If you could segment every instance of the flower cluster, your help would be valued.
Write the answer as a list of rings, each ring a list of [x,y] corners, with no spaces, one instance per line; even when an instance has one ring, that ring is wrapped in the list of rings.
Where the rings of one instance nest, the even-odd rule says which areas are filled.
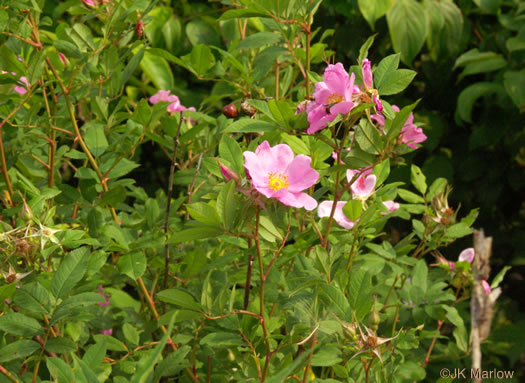
[[[413,113],[410,113],[409,117],[403,126],[399,137],[401,142],[408,145],[411,148],[417,148],[416,144],[424,142],[427,138],[422,129],[414,124],[414,118]],[[385,117],[380,113],[371,115],[371,119],[375,121],[382,130],[385,124]],[[396,105],[392,105],[392,109],[396,112],[398,112],[401,110]]]

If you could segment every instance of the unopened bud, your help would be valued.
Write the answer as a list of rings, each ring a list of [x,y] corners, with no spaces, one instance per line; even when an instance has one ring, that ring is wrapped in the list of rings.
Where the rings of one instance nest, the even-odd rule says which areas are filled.
[[[144,25],[142,21],[143,20],[138,20],[137,24],[136,25],[135,31],[136,31],[137,38],[140,39],[142,38],[144,30]]]
[[[239,181],[239,177],[237,174],[227,167],[219,163],[218,161],[221,172],[226,180],[229,181],[233,179],[237,184]]]
[[[222,111],[224,116],[228,117],[229,118],[236,118],[240,115],[239,114],[237,107],[233,103],[227,104],[229,105],[224,106]]]
[[[374,296],[374,298],[373,309],[368,318],[369,326],[373,331],[377,331],[379,324],[381,320],[379,313],[377,310],[376,305],[376,296]]]

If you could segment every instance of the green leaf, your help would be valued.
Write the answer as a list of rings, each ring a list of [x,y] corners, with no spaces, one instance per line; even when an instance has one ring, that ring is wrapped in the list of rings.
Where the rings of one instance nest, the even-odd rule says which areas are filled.
[[[358,60],[359,63],[361,63],[363,59],[365,59],[368,55],[368,51],[369,49],[372,45],[374,41],[377,34],[373,34],[375,35],[370,36],[360,48]]]
[[[427,12],[429,23],[429,28],[426,42],[433,60],[437,61],[446,57],[453,57],[460,51],[462,42],[462,34],[464,25],[463,16],[461,11],[452,0],[425,0],[423,4]]]
[[[42,50],[38,51],[34,54],[32,56],[29,62],[29,65],[27,71],[27,78],[30,84],[34,84],[41,78],[44,67],[47,54],[47,49]]]
[[[525,69],[520,71],[506,71],[504,74],[504,87],[507,93],[517,107],[519,108],[520,112],[525,112],[525,88],[523,85],[525,82]]]
[[[383,16],[385,15],[392,5],[393,0],[358,0],[358,5],[361,13],[372,29],[375,30],[375,22]]]
[[[39,322],[33,318],[24,315],[20,313],[13,312],[9,312],[4,315],[0,317],[0,330],[5,332],[9,334],[27,337],[31,337],[43,334],[43,329]]]
[[[390,173],[390,163],[389,159],[385,159],[387,160],[384,160],[380,163],[378,165],[374,166],[373,173],[377,178],[376,183],[376,187],[380,185],[384,182],[385,182],[388,177]]]
[[[341,351],[338,346],[332,345],[328,345],[319,349],[313,356],[311,362],[311,366],[317,366],[321,367],[332,366],[340,363],[344,360],[341,357]]]
[[[349,303],[347,299],[341,290],[333,285],[321,284],[322,291],[324,296],[328,302],[329,306],[336,314],[338,316],[344,320],[351,318],[350,311],[350,307]]]
[[[215,29],[207,23],[199,19],[191,21],[186,25],[186,33],[189,40],[192,45],[195,46],[199,44],[202,44],[210,46],[220,46],[219,33],[217,33]]]
[[[191,362],[187,355],[192,349],[189,345],[184,345],[175,351],[169,353],[165,359],[161,361],[155,370],[155,377],[154,381],[160,381],[159,377],[169,376],[173,376],[179,373],[183,369],[190,366]]]
[[[223,13],[219,19],[220,21],[225,20],[229,20],[239,18],[262,17],[270,17],[268,14],[255,10],[252,8],[242,8],[240,9],[231,9]]]
[[[39,282],[32,282],[34,283],[24,284],[21,288],[17,289],[13,297],[14,303],[29,312],[37,314],[48,314],[49,312],[50,295],[47,289],[45,289]],[[15,284],[6,286],[15,286]]]
[[[279,33],[269,32],[259,32],[254,34],[247,37],[238,44],[237,49],[245,49],[249,48],[254,49],[263,47],[267,45],[271,45],[281,42],[281,36]]]
[[[117,264],[120,273],[125,274],[134,280],[136,280],[144,274],[147,265],[147,261],[145,255],[141,252],[134,252],[120,257]]]
[[[235,181],[231,180],[222,188],[219,194],[217,200],[217,211],[222,219],[223,225],[227,231],[230,231],[234,225],[236,219],[238,202],[235,197]]]
[[[459,80],[468,75],[488,72],[500,69],[508,64],[502,55],[492,52],[479,52],[478,49],[474,48],[461,55],[456,61],[454,67],[464,67],[463,72],[459,75],[458,80]]]
[[[363,269],[360,269],[352,273],[350,281],[350,303],[355,311],[356,319],[361,320],[369,313],[372,307],[373,303],[372,287],[371,276],[369,272]]]
[[[391,126],[387,132],[387,135],[390,140],[394,140],[398,137],[400,133],[402,128],[408,119],[413,110],[418,104],[420,100],[416,101],[416,102],[401,109],[400,112],[396,113],[394,120],[392,122]]]
[[[219,153],[220,157],[228,162],[234,172],[238,174],[241,174],[243,167],[244,162],[243,157],[243,153],[238,142],[234,139],[227,135],[223,135],[221,141],[219,145]]]
[[[295,114],[290,105],[290,104],[284,101],[270,100],[268,103],[268,107],[275,121],[286,126],[287,130],[291,129],[290,122],[294,118]]]
[[[20,358],[24,358],[30,355],[37,350],[40,349],[40,345],[36,342],[31,340],[20,340],[8,344],[0,349],[0,363],[7,362]]]
[[[51,375],[54,379],[58,380],[58,383],[69,383],[75,381],[75,377],[73,371],[69,365],[60,358],[52,357],[47,357],[46,365]]]
[[[51,291],[56,298],[64,298],[79,281],[81,280],[85,273],[89,262],[89,249],[86,247],[81,247],[70,252],[61,263],[51,282]]]
[[[201,312],[202,309],[200,304],[194,299],[192,295],[182,290],[176,289],[173,288],[161,291],[156,294],[156,298],[164,302],[172,304],[177,305],[186,309]]]
[[[502,282],[507,271],[511,269],[511,266],[504,266],[502,270],[494,277],[492,282],[490,286],[492,290],[499,286],[501,282]]]
[[[216,210],[216,208],[207,203],[201,202],[197,202],[187,205],[186,204],[186,209],[193,219],[204,224],[215,226],[219,226],[221,221],[219,216]]]
[[[401,364],[396,368],[395,373],[395,377],[403,381],[420,381],[425,379],[426,373],[425,369],[415,362],[411,361],[408,361]]]
[[[466,329],[463,320],[455,307],[447,306],[442,306],[447,312],[447,318],[450,322],[456,326],[456,328],[453,333],[454,338],[456,339],[456,343],[459,349],[466,353],[468,347],[468,343]]]
[[[408,65],[410,65],[415,56],[419,53],[425,41],[427,30],[427,23],[425,11],[421,4],[414,0],[397,0],[386,14],[390,34],[395,52],[401,53],[401,60]]]
[[[376,127],[371,124],[367,119],[362,119],[358,127],[356,128],[354,137],[357,142],[362,150],[368,153],[377,154],[381,152],[383,148],[383,141]]]
[[[201,339],[200,344],[205,345],[212,347],[223,347],[240,346],[244,346],[246,345],[242,339],[238,334],[229,333],[225,332],[214,332],[207,335]]]
[[[191,62],[192,66],[199,75],[203,76],[215,63],[215,58],[211,52],[211,49],[207,46],[203,44],[200,44],[193,47],[191,54]]]
[[[107,338],[103,337],[99,342],[97,342],[93,345],[89,346],[82,359],[87,365],[96,368],[101,365],[103,361],[107,351]]]
[[[249,133],[270,132],[275,130],[278,128],[273,124],[265,121],[250,119],[252,118],[242,118],[235,121],[222,131],[222,133]]]
[[[378,86],[378,91],[381,96],[397,94],[404,90],[410,84],[417,73],[414,71],[406,69],[398,69],[393,71],[387,72],[382,79],[380,85],[375,85]]]
[[[125,323],[122,327],[125,339],[133,345],[135,346],[139,345],[140,341],[140,333],[137,329],[137,328],[133,326],[129,323]]]
[[[121,89],[127,82],[128,81],[135,70],[141,62],[144,56],[145,52],[145,46],[141,46],[143,47],[136,53],[134,55],[129,61],[128,63],[122,72],[120,79],[119,85],[118,89]]]
[[[428,270],[425,260],[420,259],[416,264],[413,270],[412,281],[412,285],[416,287],[422,291],[423,297],[427,290]],[[416,302],[416,304],[418,303],[420,302]]]
[[[104,129],[104,125],[99,122],[92,120],[85,124],[83,128],[85,131],[83,138],[88,148],[93,155],[93,156],[98,157],[104,153],[109,145],[105,135]]]
[[[168,241],[169,244],[175,244],[194,240],[205,239],[211,237],[215,237],[223,233],[223,230],[216,226],[201,226],[194,228],[188,229],[177,232],[171,236],[171,237]]]
[[[143,71],[154,84],[157,89],[167,90],[174,89],[175,81],[170,67],[167,61],[163,58],[156,55],[152,53],[148,50],[149,51],[144,52],[144,56],[140,62],[140,66]]]
[[[51,338],[46,342],[45,347],[46,351],[58,354],[62,354],[66,353],[75,352],[77,348],[76,343],[71,340],[67,338],[60,337],[58,338]]]
[[[461,222],[450,226],[447,229],[445,236],[445,238],[450,239],[454,239],[463,237],[472,234],[473,230],[473,229],[469,227],[464,223]]]
[[[457,104],[457,112],[459,117],[463,120],[467,122],[472,123],[472,111],[474,104],[477,100],[479,98],[483,96],[501,91],[501,85],[493,82],[478,82],[471,85],[462,90],[458,97]]]
[[[9,19],[9,15],[8,14],[4,9],[0,10],[0,32],[3,32],[5,29],[7,25]]]
[[[373,77],[375,85],[378,89],[382,86],[385,76],[392,72],[396,71],[398,67],[399,63],[399,59],[400,55],[398,54],[394,54],[388,56],[381,60],[375,69],[373,73]]]
[[[414,186],[420,193],[424,195],[427,189],[426,178],[419,167],[413,164],[411,166],[411,181]]]
[[[355,222],[358,220],[361,215],[362,211],[362,205],[361,201],[355,200],[351,200],[347,202],[343,208],[343,212],[344,214],[350,221]]]

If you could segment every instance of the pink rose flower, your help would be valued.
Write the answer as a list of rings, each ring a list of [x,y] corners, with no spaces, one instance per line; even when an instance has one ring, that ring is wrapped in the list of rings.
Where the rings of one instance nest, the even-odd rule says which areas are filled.
[[[337,223],[337,224],[346,229],[351,229],[354,227],[355,223],[348,219],[343,212],[343,208],[348,201],[337,201],[336,208],[334,212],[333,218]],[[321,218],[326,217],[330,217],[330,216],[334,201],[323,201],[318,208],[318,216]]]
[[[19,80],[18,83],[22,85],[23,86],[14,86],[14,90],[21,95],[23,95],[27,93],[27,88],[30,88],[30,85],[26,77],[22,76]]]
[[[313,95],[315,100],[309,103],[306,110],[308,114],[308,121],[310,125],[306,132],[312,134],[326,127],[328,123],[334,120],[339,113],[346,114],[350,112],[354,105],[352,100],[352,96],[355,91],[354,84],[355,75],[353,73],[350,77],[340,62],[334,65],[328,65],[324,73],[324,81],[315,84],[315,91]]]
[[[310,167],[311,158],[304,155],[299,155],[294,158],[294,154],[289,146],[285,144],[281,144],[271,147],[266,140],[258,146],[255,152],[244,151],[245,167],[247,175],[251,180],[253,187],[259,192],[268,198],[276,198],[285,205],[300,208],[304,208],[310,211],[317,207],[317,201],[307,194],[302,191],[314,185],[319,180],[319,173]]]
[[[387,208],[388,212],[391,213],[399,209],[400,207],[399,203],[396,202],[392,200],[387,200],[389,201],[383,201],[383,205]],[[386,215],[386,213],[381,213],[384,215]]]
[[[365,200],[373,193],[376,183],[377,179],[375,175],[371,174],[372,169],[368,168],[363,171],[347,170],[347,179],[349,183],[356,174],[360,175],[354,182],[351,186],[352,193],[356,199]]]

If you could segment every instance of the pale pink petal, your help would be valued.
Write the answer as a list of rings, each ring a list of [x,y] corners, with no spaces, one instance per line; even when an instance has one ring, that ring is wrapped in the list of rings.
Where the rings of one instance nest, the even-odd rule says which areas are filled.
[[[410,148],[418,148],[415,144],[423,142],[427,139],[427,136],[424,134],[422,129],[413,124],[408,125],[404,125],[402,129],[400,134],[402,142],[407,144]]]
[[[351,101],[346,101],[335,104],[331,107],[330,108],[330,114],[333,115],[337,116],[337,114],[348,114],[354,105],[355,104]]]
[[[276,198],[285,205],[297,208],[304,208],[309,211],[314,210],[317,206],[317,201],[307,194],[302,192],[296,193],[291,192],[287,189],[284,188],[277,191],[274,196]]]
[[[96,5],[94,1],[92,0],[82,0],[82,1],[86,6],[91,7],[96,7]]]
[[[393,111],[397,113],[400,112],[400,108],[396,105],[392,105],[392,109],[395,110]]]
[[[285,171],[285,175],[286,175],[290,184],[288,188],[291,192],[300,192],[314,185],[318,181],[319,177],[319,173],[310,167],[311,159],[310,157],[303,155],[297,155],[293,160],[288,166]]]
[[[347,229],[351,229],[354,227],[355,223],[351,221],[344,215],[343,208],[347,202],[345,201],[338,201],[336,205],[336,209],[335,209],[333,217],[336,222],[342,227]],[[331,212],[333,205],[333,201],[323,201],[318,207],[318,216],[321,218],[326,217],[330,217]]]
[[[385,123],[385,118],[383,115],[379,114],[373,114],[370,116],[372,120],[376,121],[376,122],[380,127],[384,127]]]
[[[324,82],[319,82],[315,84],[315,90],[313,94],[314,99],[317,104],[322,104],[324,105],[328,103],[327,101],[328,99],[333,93],[327,86]]]
[[[490,284],[486,281],[488,280],[483,279],[481,282],[483,288],[486,293],[489,294],[491,293],[491,289]]]
[[[30,88],[30,85],[26,77],[23,76],[19,78],[18,83],[23,85],[25,86],[15,86],[13,89],[18,93],[21,95],[23,95],[27,93],[27,89]]]
[[[460,254],[458,258],[458,261],[462,261],[472,263],[474,258],[475,254],[474,248],[466,248],[468,249],[464,249]]]
[[[329,65],[325,70],[323,79],[327,87],[331,92],[333,94],[337,94],[343,97],[345,96],[345,86],[348,85],[349,79],[348,74],[341,63],[337,63],[334,65]]]
[[[386,207],[389,212],[390,213],[391,213],[399,209],[400,207],[399,203],[396,202],[392,200],[387,200],[389,201],[383,201],[383,205]]]
[[[245,162],[244,166],[251,179],[255,187],[257,185],[264,186],[268,185],[268,175],[266,170],[263,166],[262,162],[257,153],[246,151],[243,154]]]
[[[174,102],[177,100],[173,99],[167,100],[170,96],[170,91],[168,90],[159,90],[157,93],[149,98],[149,102],[152,104],[156,104],[156,103],[165,101]],[[178,96],[173,96],[176,97],[178,101]]]
[[[363,59],[362,62],[363,63],[362,70],[363,82],[368,89],[371,89],[373,86],[373,79],[371,67],[371,62],[367,59]]]
[[[285,144],[279,144],[272,147],[271,150],[271,154],[270,158],[265,158],[263,162],[263,166],[270,172],[275,173],[275,172],[284,173],[288,167],[294,159],[294,155],[293,152],[289,146]]]
[[[352,184],[351,189],[354,195],[360,199],[366,200],[373,192],[376,182],[376,175],[370,175],[366,176],[362,175]]]

